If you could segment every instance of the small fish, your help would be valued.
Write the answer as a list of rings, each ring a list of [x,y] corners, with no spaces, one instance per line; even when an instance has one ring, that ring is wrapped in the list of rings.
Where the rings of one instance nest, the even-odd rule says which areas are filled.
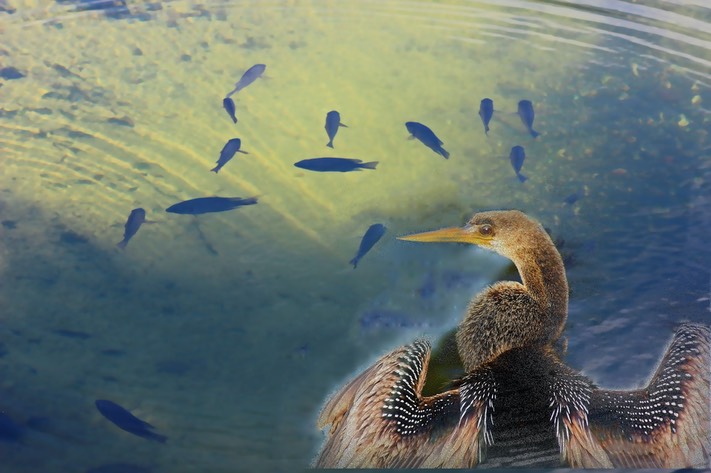
[[[125,224],[123,240],[119,242],[116,246],[121,249],[124,249],[127,245],[129,241],[138,231],[142,224],[146,222],[145,218],[146,214],[145,210],[142,208],[137,208],[132,210]]]
[[[327,113],[325,127],[329,140],[326,146],[333,148],[333,140],[335,137],[339,127],[348,127],[340,122],[340,115],[338,111],[333,110]]]
[[[420,140],[423,144],[431,149],[436,153],[441,155],[446,159],[448,159],[450,154],[441,146],[443,143],[434,133],[429,127],[417,122],[406,122],[405,125],[408,131],[412,136],[410,137]]]
[[[228,94],[228,97],[246,87],[252,83],[257,79],[262,76],[266,69],[266,65],[262,64],[256,64],[248,69],[242,76],[239,81],[235,85],[235,89]]]
[[[527,178],[526,176],[520,173],[521,168],[525,159],[525,151],[522,146],[516,145],[511,149],[509,158],[512,166],[520,182],[524,182]]]
[[[320,172],[343,172],[358,171],[361,169],[375,169],[379,161],[367,162],[361,162],[363,160],[346,158],[322,157],[302,160],[294,164],[296,167],[308,170]]]
[[[235,114],[236,110],[234,101],[229,97],[225,97],[223,100],[223,106],[226,111],[233,121],[236,124],[238,120]]]
[[[167,437],[156,433],[152,431],[154,427],[150,424],[137,418],[124,408],[117,404],[109,400],[96,400],[95,405],[101,414],[121,429],[138,436],[144,438],[162,443],[166,443]]]
[[[533,129],[533,123],[535,116],[533,106],[531,101],[527,100],[521,100],[518,104],[518,115],[520,116],[521,120],[533,138],[535,138],[541,134]]]
[[[236,197],[205,197],[203,198],[197,198],[177,203],[167,208],[166,212],[172,213],[197,215],[206,213],[228,211],[241,206],[257,204],[258,200],[257,197],[244,198]]]
[[[220,153],[219,159],[217,161],[217,166],[210,170],[213,172],[218,173],[223,166],[230,160],[231,160],[237,151],[244,154],[248,154],[246,151],[240,150],[241,142],[240,138],[235,138],[231,139],[225,144]]]
[[[479,115],[481,118],[485,128],[485,133],[487,136],[490,129],[488,125],[493,116],[494,110],[493,100],[489,98],[482,99],[480,104]]]
[[[564,203],[569,204],[567,205],[572,205],[577,202],[580,198],[582,194],[578,191],[575,192],[569,195],[564,199]]]
[[[353,265],[353,269],[356,269],[358,262],[382,237],[386,231],[386,227],[381,224],[373,224],[368,228],[363,237],[356,255],[349,263]]]

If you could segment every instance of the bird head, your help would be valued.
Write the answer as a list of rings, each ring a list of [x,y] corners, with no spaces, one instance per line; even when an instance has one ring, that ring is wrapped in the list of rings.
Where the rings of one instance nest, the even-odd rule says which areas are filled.
[[[507,210],[503,211],[487,211],[474,214],[463,227],[453,227],[397,237],[401,240],[423,242],[453,242],[473,244],[490,250],[500,254],[510,259],[515,259],[514,251],[524,250],[529,243],[536,240],[542,233],[547,239],[547,235],[540,225],[520,211],[514,210]]]

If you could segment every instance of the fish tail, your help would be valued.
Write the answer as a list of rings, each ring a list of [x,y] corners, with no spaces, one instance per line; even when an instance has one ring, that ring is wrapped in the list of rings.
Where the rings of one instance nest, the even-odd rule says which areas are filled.
[[[149,432],[149,435],[146,436],[148,439],[156,441],[160,443],[166,443],[168,437],[164,435],[158,434],[153,432]]]
[[[120,249],[125,249],[127,245],[128,242],[129,241],[125,239],[116,244],[116,247]]]
[[[520,173],[517,173],[517,176],[520,182],[522,183],[526,181],[528,179],[527,176],[524,175]]]
[[[534,138],[538,137],[540,134],[540,133],[531,128],[530,131],[531,136]]]
[[[438,152],[446,159],[448,159],[450,155],[450,153],[443,148],[440,147]]]
[[[370,169],[375,169],[379,162],[378,161],[374,161],[372,162],[368,162],[359,164],[360,169],[361,168]]]
[[[238,121],[239,120],[235,117],[237,116],[232,116],[234,117],[231,117],[233,121],[234,124],[235,122],[235,125]]]
[[[211,172],[215,172],[217,174],[219,171],[221,167],[219,164],[218,166],[217,166],[210,170]]]
[[[358,257],[356,256],[352,260],[348,261],[350,262],[348,263],[353,265],[353,269],[356,269],[358,262]]]
[[[328,142],[326,146],[332,148],[334,148],[332,141],[332,140]]]
[[[487,126],[489,125],[485,126],[485,135],[487,135],[487,137],[490,130],[489,126]]]
[[[233,203],[236,203],[240,205],[251,205],[256,204],[258,203],[258,199],[257,195],[252,197],[246,198],[242,198],[236,197],[231,199]]]

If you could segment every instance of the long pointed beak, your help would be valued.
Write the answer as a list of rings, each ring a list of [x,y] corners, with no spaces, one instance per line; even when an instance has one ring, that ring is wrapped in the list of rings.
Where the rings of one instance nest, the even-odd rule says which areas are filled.
[[[487,242],[481,235],[476,232],[471,231],[469,227],[452,227],[438,230],[402,236],[396,237],[401,240],[423,242],[455,242],[481,245]]]

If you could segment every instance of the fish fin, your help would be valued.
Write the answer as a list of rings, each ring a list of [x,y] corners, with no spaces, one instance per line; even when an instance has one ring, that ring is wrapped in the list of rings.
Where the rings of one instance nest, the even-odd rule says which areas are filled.
[[[531,127],[530,132],[531,136],[534,138],[538,137],[540,134],[540,133],[536,131],[532,128]]]
[[[526,181],[528,179],[527,176],[524,175],[520,173],[517,173],[517,176],[520,182],[522,183]]]
[[[129,240],[123,240],[116,244],[116,245],[117,248],[121,249],[125,249],[127,245],[128,241]]]
[[[339,126],[342,127],[348,127],[348,126],[342,123],[339,123]]]
[[[329,141],[326,145],[327,147],[334,148],[332,141],[333,140]]]
[[[236,151],[244,154],[249,154],[249,153],[243,150],[238,150]]]
[[[448,159],[450,155],[450,153],[443,148],[440,147],[438,151],[445,159]]]
[[[414,140],[416,137],[414,135],[410,135],[406,138],[409,140]]]
[[[372,162],[368,162],[360,164],[359,165],[360,168],[371,169],[375,169],[379,162],[378,161],[374,161]]]

